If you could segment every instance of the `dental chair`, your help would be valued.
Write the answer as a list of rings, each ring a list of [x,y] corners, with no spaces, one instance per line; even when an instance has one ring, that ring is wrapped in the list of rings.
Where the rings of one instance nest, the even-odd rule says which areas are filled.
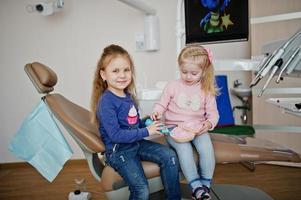
[[[43,95],[42,99],[48,107],[49,111],[53,113],[57,119],[74,139],[83,152],[88,164],[90,170],[95,179],[99,181],[102,191],[104,191],[108,199],[117,200],[128,199],[129,193],[127,186],[117,172],[114,171],[110,166],[106,166],[101,155],[105,150],[104,144],[99,136],[98,130],[95,124],[90,123],[90,114],[88,110],[70,101],[62,95],[57,93],[52,93],[57,82],[57,75],[52,69],[38,62],[34,62],[25,65],[25,71],[38,92]],[[222,134],[211,134],[215,151],[216,159],[217,163],[235,163],[243,161],[278,161],[301,162],[300,158],[298,154],[287,149],[275,148],[274,146],[270,148],[248,145],[248,139],[242,141],[241,138],[229,137]],[[212,187],[213,194],[212,199],[242,199],[246,200],[251,199],[271,199],[268,195],[258,189],[241,186],[229,185],[221,185],[217,184]],[[144,171],[149,181],[150,192],[153,193],[150,198],[159,199],[155,194],[163,189],[160,177],[159,167],[155,164],[150,162],[142,162]],[[165,144],[165,138],[161,136],[151,139],[160,143]],[[190,199],[190,193],[189,193],[186,196]],[[235,190],[237,192],[229,192]]]

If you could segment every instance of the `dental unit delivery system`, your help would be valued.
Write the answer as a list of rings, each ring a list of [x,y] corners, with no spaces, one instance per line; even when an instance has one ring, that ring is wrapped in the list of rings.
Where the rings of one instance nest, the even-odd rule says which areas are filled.
[[[300,47],[298,47],[293,53],[288,60],[285,65],[284,65],[279,73],[279,74],[276,80],[276,83],[280,83],[281,80],[283,80],[283,75],[282,77],[283,72],[287,69],[286,73],[289,74],[293,71],[290,69],[294,69],[296,66],[296,64],[299,63],[295,61],[299,61],[299,58],[295,59],[296,55],[298,55],[299,57]],[[289,64],[290,66],[288,69]],[[291,67],[294,66],[294,68]],[[293,60],[294,62],[292,62]]]
[[[260,65],[259,71],[257,73],[255,77],[252,81],[250,85],[250,87],[252,87],[258,84],[258,82],[262,79],[269,73],[269,76],[266,82],[260,92],[258,96],[260,97],[266,89],[268,85],[271,80],[277,73],[280,69],[280,71],[276,80],[276,83],[279,83],[283,78],[283,74],[285,70],[287,75],[291,74],[298,66],[298,62],[299,63],[301,58],[300,54],[301,34],[301,29],[300,29],[286,42],[271,54],[264,58]]]

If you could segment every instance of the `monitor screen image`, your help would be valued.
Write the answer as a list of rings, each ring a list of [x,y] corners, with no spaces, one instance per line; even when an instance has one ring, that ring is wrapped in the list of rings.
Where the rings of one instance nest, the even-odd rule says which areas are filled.
[[[184,0],[185,14],[185,27],[186,43],[215,43],[224,42],[241,41],[248,40],[249,25],[248,6],[248,0]]]

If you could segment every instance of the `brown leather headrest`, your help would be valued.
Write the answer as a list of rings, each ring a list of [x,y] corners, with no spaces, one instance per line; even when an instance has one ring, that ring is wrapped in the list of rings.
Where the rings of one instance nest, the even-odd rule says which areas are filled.
[[[48,93],[54,90],[54,86],[56,85],[57,81],[57,76],[55,72],[53,70],[46,66],[42,64],[37,62],[33,62],[25,65],[24,69],[27,74],[39,93],[43,94]]]

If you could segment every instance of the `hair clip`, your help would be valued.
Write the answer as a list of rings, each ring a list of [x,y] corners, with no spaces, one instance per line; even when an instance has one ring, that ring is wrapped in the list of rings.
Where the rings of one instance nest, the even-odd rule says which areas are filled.
[[[204,48],[206,51],[208,55],[209,62],[212,64],[213,58],[213,54],[211,50],[212,49],[206,48]]]

